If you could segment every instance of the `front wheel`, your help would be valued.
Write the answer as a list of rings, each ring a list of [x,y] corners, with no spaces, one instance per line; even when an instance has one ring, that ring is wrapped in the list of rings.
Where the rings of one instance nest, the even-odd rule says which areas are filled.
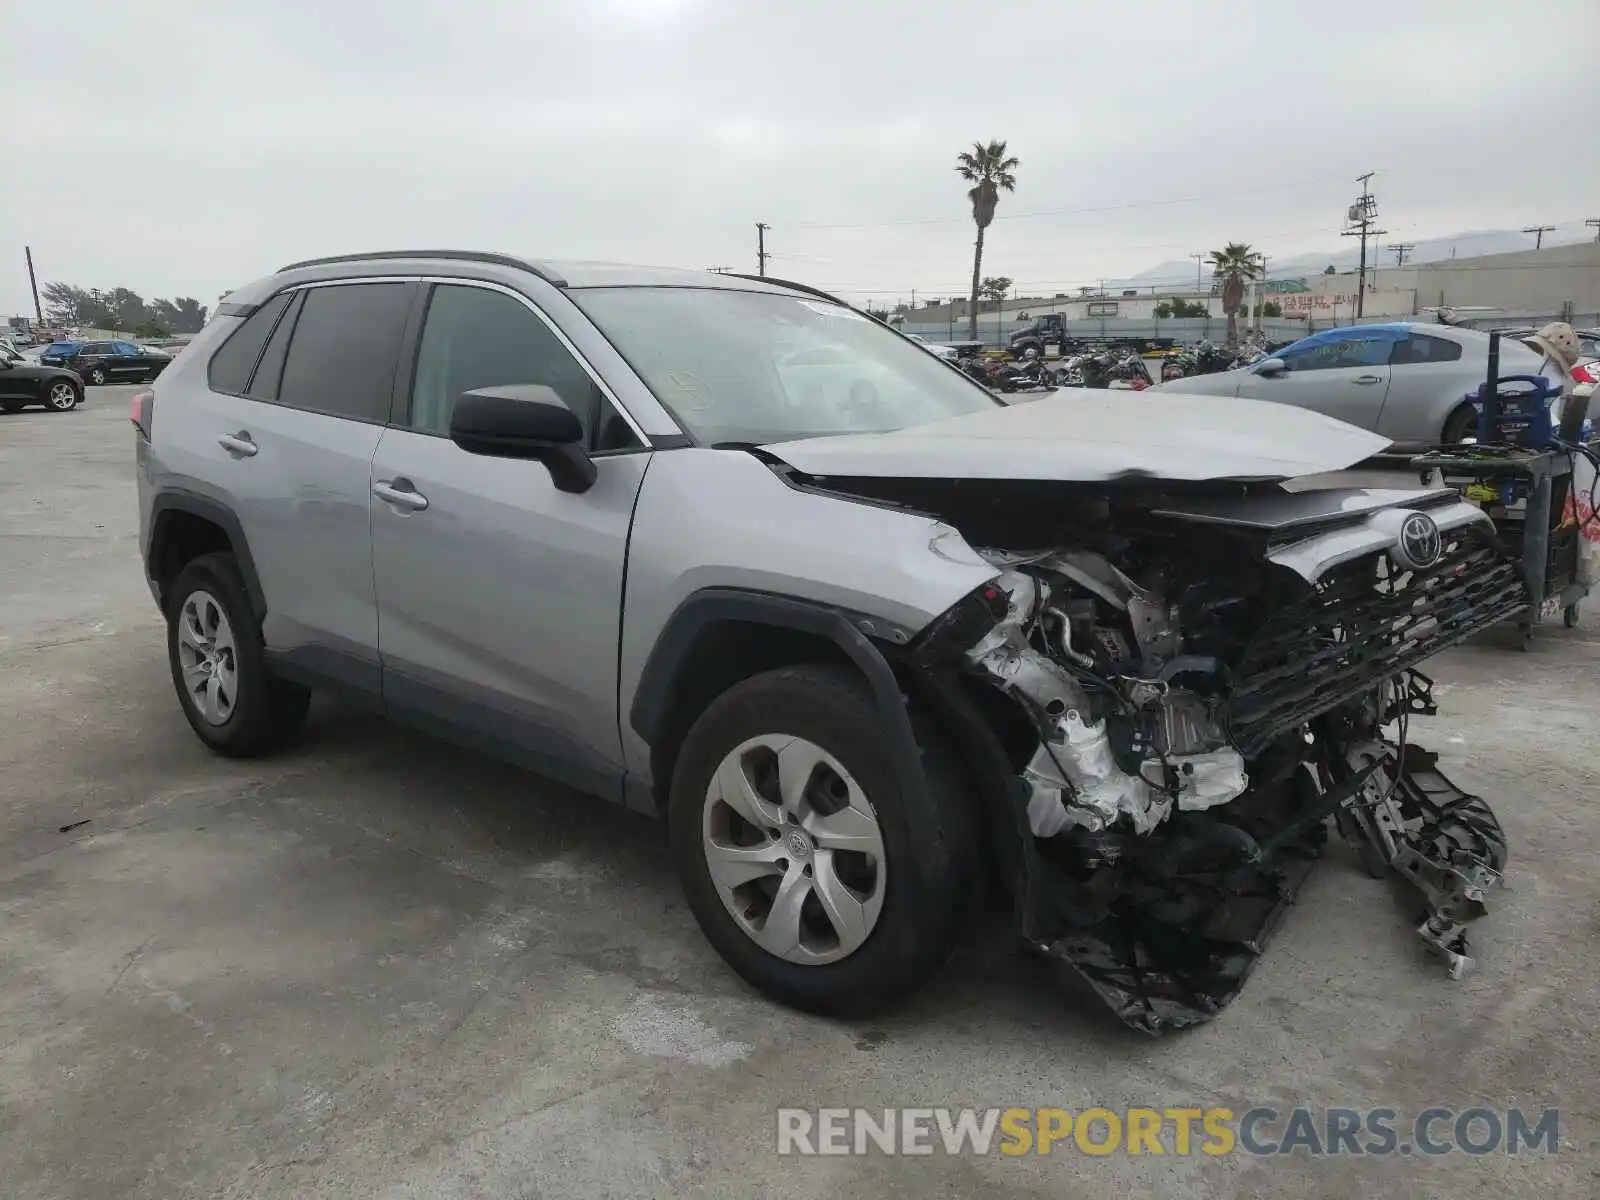
[[[786,1005],[834,1016],[862,1015],[904,997],[949,958],[973,887],[971,837],[958,769],[940,742],[929,734],[921,738],[922,779],[906,779],[872,695],[858,675],[836,667],[796,666],[752,677],[720,696],[696,721],[683,743],[671,784],[669,821],[673,858],[690,907],[710,943],[744,980]]]
[[[60,412],[71,411],[80,401],[78,390],[71,382],[59,378],[50,384],[46,394],[46,405],[50,410]]]
[[[1449,415],[1442,432],[1442,443],[1446,445],[1459,444],[1476,432],[1475,426],[1477,411],[1474,405],[1466,404],[1460,406]]]

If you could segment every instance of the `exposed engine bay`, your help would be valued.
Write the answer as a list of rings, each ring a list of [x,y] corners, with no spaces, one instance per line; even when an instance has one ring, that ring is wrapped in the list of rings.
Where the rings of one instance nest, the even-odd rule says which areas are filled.
[[[1375,876],[1394,872],[1415,887],[1419,937],[1456,978],[1471,965],[1464,933],[1506,865],[1505,837],[1486,802],[1459,790],[1439,771],[1436,756],[1408,741],[1410,719],[1435,713],[1431,684],[1415,667],[1430,655],[1519,610],[1527,597],[1515,568],[1453,499],[1433,496],[1416,508],[1372,505],[1357,515],[1230,519],[1227,506],[1150,504],[1056,549],[979,549],[1000,574],[931,630],[918,656],[1003,696],[1021,718],[1006,745],[1023,848],[1017,904],[1023,937],[1033,948],[1072,967],[1127,1025],[1152,1033],[1205,1021],[1235,997],[1325,845],[1329,818]]]

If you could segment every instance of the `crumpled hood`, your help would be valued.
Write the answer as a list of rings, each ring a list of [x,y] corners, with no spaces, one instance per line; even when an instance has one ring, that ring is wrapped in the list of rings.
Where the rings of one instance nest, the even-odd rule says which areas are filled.
[[[837,435],[773,444],[766,451],[801,471],[816,476],[903,478],[1032,479],[1092,482],[1137,474],[1166,480],[1285,479],[1347,468],[1387,448],[1388,439],[1310,411],[1272,403],[1174,392],[1090,391],[1072,389],[1032,403],[1004,407],[886,433]]]

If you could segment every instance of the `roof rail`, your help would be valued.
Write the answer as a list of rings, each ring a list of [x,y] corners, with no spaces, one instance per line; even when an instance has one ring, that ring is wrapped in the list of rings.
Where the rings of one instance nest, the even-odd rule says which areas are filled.
[[[557,287],[566,287],[566,280],[528,260],[505,254],[490,252],[434,249],[430,250],[397,250],[337,255],[298,261],[279,268],[278,273],[307,267],[372,260],[397,259],[437,259],[481,262],[529,271]]]
[[[798,291],[821,298],[845,307],[852,307],[845,301],[831,294],[806,284],[760,275],[752,275],[735,272],[720,272],[732,277],[769,284]]]

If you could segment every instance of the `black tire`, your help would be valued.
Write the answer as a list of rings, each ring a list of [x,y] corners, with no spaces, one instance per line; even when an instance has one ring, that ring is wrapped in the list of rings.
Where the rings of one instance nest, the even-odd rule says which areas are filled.
[[[973,832],[960,772],[946,744],[929,730],[919,733],[926,787],[909,794],[879,711],[865,682],[852,671],[832,666],[804,665],[771,671],[741,682],[715,700],[692,726],[681,747],[671,784],[668,818],[674,862],[689,905],[709,942],[738,974],[769,997],[802,1010],[838,1017],[861,1016],[905,998],[950,957],[976,891]],[[858,782],[874,808],[884,840],[885,895],[878,922],[859,950],[827,965],[799,965],[774,956],[756,944],[730,917],[711,879],[702,845],[702,811],[711,778],[726,755],[747,739],[774,732],[807,738],[833,755]]]
[[[227,553],[212,553],[195,558],[182,569],[170,589],[167,608],[169,669],[184,713],[194,731],[209,748],[223,756],[245,758],[270,754],[286,745],[302,727],[309,708],[310,690],[270,674],[265,664],[260,626],[251,610],[234,556]],[[185,601],[198,590],[210,593],[223,609],[234,634],[238,694],[229,718],[219,726],[208,723],[200,714],[183,681],[179,655],[179,618]]]
[[[1478,410],[1471,404],[1463,404],[1453,411],[1447,419],[1442,431],[1441,443],[1447,445],[1461,444],[1465,437],[1475,434],[1475,424]]]
[[[108,381],[108,377],[103,368],[97,366],[90,369],[85,376],[86,382],[91,385],[98,386],[105,385]]]

